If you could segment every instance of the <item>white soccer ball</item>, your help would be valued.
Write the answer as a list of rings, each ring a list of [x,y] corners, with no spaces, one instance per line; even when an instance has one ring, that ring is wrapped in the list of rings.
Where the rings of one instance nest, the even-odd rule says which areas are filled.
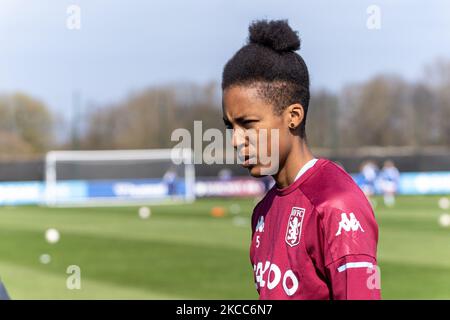
[[[139,210],[139,217],[142,219],[146,219],[150,217],[151,216],[151,212],[150,208],[146,207],[145,205],[144,207],[140,207]]]
[[[57,243],[58,242],[60,238],[60,234],[59,231],[53,228],[51,228],[46,231],[45,236],[46,240],[51,244]]]
[[[450,208],[450,201],[447,197],[443,197],[439,199],[438,203],[439,207],[443,210],[446,210]]]
[[[42,254],[39,259],[42,264],[47,264],[51,262],[51,256],[48,254]]]
[[[444,213],[445,214],[441,214],[439,218],[439,225],[443,227],[449,227],[450,225],[450,214]]]
[[[233,224],[238,227],[247,227],[247,226],[249,223],[246,218],[240,217],[234,217],[232,220]]]

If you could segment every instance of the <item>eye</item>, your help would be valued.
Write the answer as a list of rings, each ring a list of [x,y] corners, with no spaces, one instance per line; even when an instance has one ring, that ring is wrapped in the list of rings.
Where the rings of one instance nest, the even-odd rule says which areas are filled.
[[[254,124],[255,123],[259,121],[254,119],[253,119],[250,119],[242,121],[242,123],[245,128],[249,128],[253,126]]]
[[[231,123],[227,120],[224,120],[224,124],[227,130],[228,129],[233,129],[233,127]]]

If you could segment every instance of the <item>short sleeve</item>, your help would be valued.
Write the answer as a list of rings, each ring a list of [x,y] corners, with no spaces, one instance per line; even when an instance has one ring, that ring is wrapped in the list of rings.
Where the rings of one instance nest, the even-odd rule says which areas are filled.
[[[380,273],[376,261],[373,257],[365,255],[348,255],[335,261],[326,267],[326,271],[331,285],[331,298],[335,300],[377,300],[381,299],[381,288]]]
[[[323,249],[325,261],[325,266],[348,255],[365,255],[370,256],[376,259],[376,255],[378,235],[378,229],[373,212],[370,206],[352,206],[343,204],[341,208],[331,207],[327,207],[323,209],[322,224],[322,228],[324,233],[325,245]]]

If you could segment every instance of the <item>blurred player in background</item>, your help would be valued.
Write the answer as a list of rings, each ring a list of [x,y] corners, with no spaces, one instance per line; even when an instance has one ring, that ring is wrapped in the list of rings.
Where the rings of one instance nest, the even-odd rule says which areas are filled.
[[[167,185],[168,191],[168,195],[172,197],[176,195],[176,189],[177,175],[176,168],[174,167],[170,167],[165,173],[163,177],[163,182]]]
[[[252,240],[250,254],[256,287],[261,299],[380,299],[380,288],[377,281],[376,257],[378,234],[378,229],[372,208],[361,190],[354,181],[341,167],[326,159],[315,159],[307,144],[305,127],[310,95],[308,69],[302,57],[295,52],[300,49],[300,40],[297,33],[292,30],[286,21],[269,21],[261,20],[250,25],[248,42],[225,65],[222,82],[223,96],[223,116],[226,127],[232,130],[232,142],[240,159],[244,159],[243,166],[255,177],[264,176],[266,163],[262,162],[258,150],[260,141],[250,140],[247,134],[254,132],[267,132],[265,144],[270,154],[279,154],[277,170],[271,174],[276,183],[255,207],[252,218]],[[272,150],[272,133],[278,137],[275,146],[276,150]]]
[[[384,163],[380,173],[380,186],[382,190],[383,194],[384,204],[388,207],[393,207],[395,204],[395,195],[398,189],[399,180],[400,174],[393,161],[387,159]]]
[[[376,182],[378,177],[379,169],[377,165],[374,161],[368,160],[361,164],[360,175],[361,179],[360,184],[361,188],[368,199],[375,208],[376,206],[376,201],[372,197],[375,193]]]
[[[232,176],[232,172],[231,170],[227,168],[224,168],[219,171],[218,176],[219,180],[224,181],[226,181],[231,180]]]

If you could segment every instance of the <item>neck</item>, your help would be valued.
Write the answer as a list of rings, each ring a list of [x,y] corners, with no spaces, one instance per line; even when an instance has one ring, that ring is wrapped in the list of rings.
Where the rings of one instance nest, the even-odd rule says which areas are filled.
[[[279,170],[277,174],[273,176],[274,179],[278,188],[284,188],[288,186],[293,183],[299,171],[306,163],[314,158],[312,153],[304,140],[301,140],[300,143],[293,144],[292,148],[284,163],[283,167]]]

